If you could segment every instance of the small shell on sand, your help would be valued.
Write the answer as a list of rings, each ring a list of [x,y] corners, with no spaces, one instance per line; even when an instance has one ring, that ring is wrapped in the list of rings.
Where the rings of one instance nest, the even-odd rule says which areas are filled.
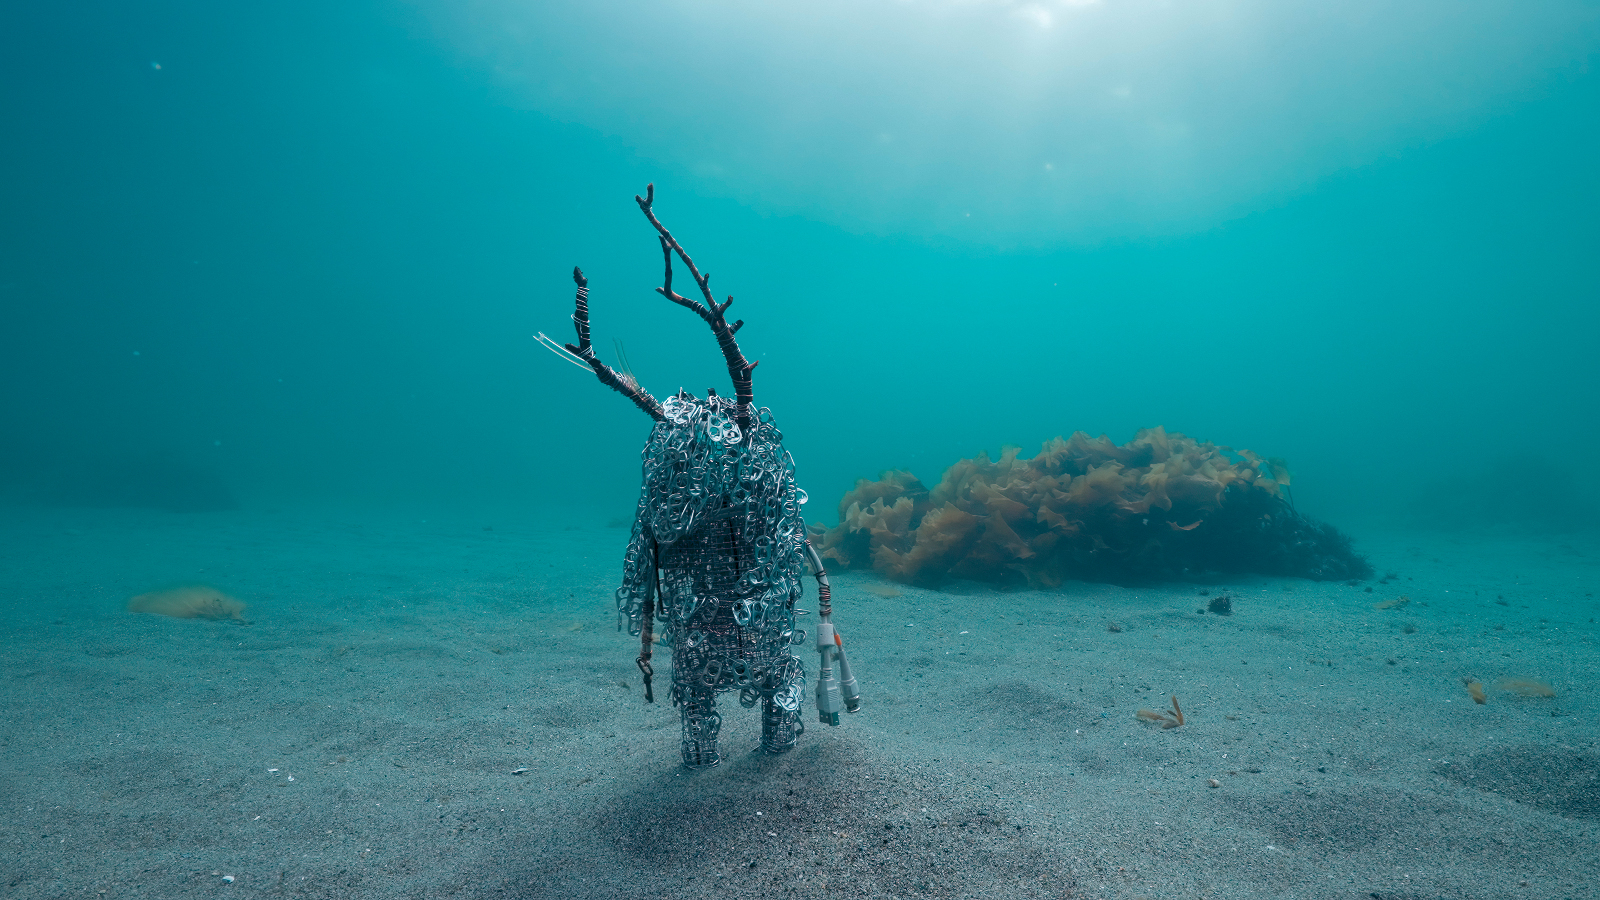
[[[138,595],[128,601],[129,612],[155,614],[183,618],[241,619],[246,605],[215,588],[205,585],[192,585]]]

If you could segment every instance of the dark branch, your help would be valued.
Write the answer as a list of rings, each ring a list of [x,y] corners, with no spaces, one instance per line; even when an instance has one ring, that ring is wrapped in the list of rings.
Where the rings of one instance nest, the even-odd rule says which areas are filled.
[[[591,349],[591,342],[588,309],[587,304],[587,280],[580,268],[575,266],[573,273],[573,278],[577,286],[575,306],[576,308],[573,317],[579,340],[578,348],[570,348],[575,354],[582,356]]]
[[[572,277],[576,285],[575,311],[572,317],[578,337],[578,344],[565,344],[566,349],[592,368],[601,382],[627,397],[655,420],[660,421],[665,418],[661,405],[638,384],[637,380],[623,375],[601,361],[595,356],[591,343],[588,304],[588,281],[579,268],[575,266]]]
[[[753,398],[751,372],[756,364],[745,359],[733,335],[744,322],[740,321],[730,326],[724,314],[733,301],[731,295],[723,304],[718,304],[709,290],[709,274],[702,274],[681,246],[653,213],[653,183],[648,185],[645,197],[635,196],[636,202],[658,232],[665,260],[664,284],[656,290],[673,302],[692,310],[710,325],[724,355],[735,390],[741,424],[748,426]],[[704,303],[678,294],[672,290],[672,258],[675,253],[685,264],[705,299]]]

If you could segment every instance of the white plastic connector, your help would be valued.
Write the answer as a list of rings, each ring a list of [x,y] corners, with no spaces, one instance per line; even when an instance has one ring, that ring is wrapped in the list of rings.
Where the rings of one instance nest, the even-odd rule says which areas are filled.
[[[844,707],[839,679],[835,675],[834,661],[839,654],[839,646],[832,623],[824,621],[818,625],[817,645],[820,661],[816,697],[819,721],[834,726],[839,725],[839,713]]]
[[[838,660],[838,672],[841,691],[846,710],[851,713],[857,712],[860,708],[860,692],[858,684],[852,672],[842,645],[842,637],[836,634],[836,649]]]

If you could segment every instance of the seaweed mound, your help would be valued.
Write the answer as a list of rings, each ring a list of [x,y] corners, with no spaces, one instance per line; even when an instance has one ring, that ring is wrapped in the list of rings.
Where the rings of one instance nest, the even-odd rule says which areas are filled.
[[[1005,447],[998,462],[983,453],[950,466],[931,492],[908,471],[888,471],[875,481],[863,479],[840,501],[837,527],[814,526],[813,540],[824,556],[848,568],[869,566],[902,583],[936,584],[950,577],[1052,588],[1069,578],[1122,582],[1193,578],[1212,573],[1247,572],[1328,580],[1370,577],[1372,569],[1337,529],[1298,514],[1285,497],[1290,476],[1283,461],[1192,439],[1159,427],[1141,430],[1127,445],[1077,432],[1070,439],[1054,438],[1033,459],[1018,459],[1019,447]]]

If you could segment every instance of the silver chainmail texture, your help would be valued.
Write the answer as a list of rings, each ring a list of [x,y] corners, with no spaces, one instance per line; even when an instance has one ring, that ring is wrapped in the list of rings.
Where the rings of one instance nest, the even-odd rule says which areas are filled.
[[[617,599],[620,626],[639,636],[647,603],[655,597],[654,613],[672,653],[672,698],[683,714],[683,763],[694,767],[717,765],[720,718],[714,707],[716,693],[739,690],[742,706],[764,703],[762,749],[779,754],[791,748],[802,729],[800,712],[805,680],[801,663],[788,649],[806,638],[795,624],[805,566],[804,492],[795,487],[793,462],[766,407],[746,419],[750,428],[741,428],[735,404],[714,394],[703,400],[682,392],[662,403],[664,419],[657,422],[642,453],[643,484]]]

